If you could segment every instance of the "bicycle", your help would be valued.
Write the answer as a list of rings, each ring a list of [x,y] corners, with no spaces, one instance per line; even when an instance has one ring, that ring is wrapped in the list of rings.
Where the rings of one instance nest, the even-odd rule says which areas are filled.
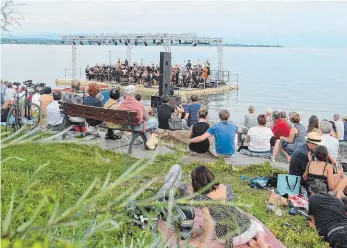
[[[39,125],[42,115],[40,106],[36,104],[31,102],[28,98],[29,93],[39,92],[46,85],[41,83],[37,84],[33,84],[32,80],[28,80],[22,83],[26,86],[25,92],[22,96],[16,95],[15,103],[9,104],[9,108],[10,108],[6,123],[6,133],[10,134],[14,133],[23,128],[27,131],[30,131],[34,129]]]

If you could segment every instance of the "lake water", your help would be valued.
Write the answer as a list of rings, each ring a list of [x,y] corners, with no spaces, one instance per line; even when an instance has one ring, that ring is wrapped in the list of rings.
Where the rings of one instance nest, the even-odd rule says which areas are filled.
[[[313,114],[317,115],[320,119],[325,118],[331,120],[334,113],[338,113],[343,116],[347,115],[347,49],[312,49],[290,48],[224,48],[224,69],[232,72],[239,73],[239,83],[240,89],[225,96],[215,99],[209,103],[210,114],[209,118],[215,122],[218,118],[217,114],[219,109],[226,108],[231,111],[231,119],[238,123],[243,122],[243,117],[249,105],[254,104],[257,113],[263,112],[270,107],[275,110],[282,109],[288,112],[296,111],[301,114],[303,123],[307,123],[308,118]],[[44,82],[51,87],[55,87],[55,79],[64,78],[65,68],[71,68],[71,46],[21,45],[1,45],[1,79],[21,82],[28,79],[32,79],[36,82]],[[125,60],[127,54],[125,46],[77,46],[77,68],[82,68],[82,74],[86,65],[105,64],[109,64],[109,51],[111,51],[112,63],[115,63],[118,58]],[[189,59],[194,63],[200,59],[201,61],[210,60],[212,69],[217,69],[217,48],[207,47],[172,47],[172,64],[182,64]],[[132,48],[132,61],[140,63],[142,58],[144,64],[159,63],[159,52],[163,51],[163,47],[145,47],[140,46]]]

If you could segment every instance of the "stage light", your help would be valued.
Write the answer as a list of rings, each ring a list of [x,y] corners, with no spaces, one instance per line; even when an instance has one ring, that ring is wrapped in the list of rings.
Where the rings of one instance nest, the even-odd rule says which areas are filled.
[[[80,45],[83,45],[83,43],[84,42],[80,41]]]
[[[153,38],[153,44],[157,43],[156,42],[155,38],[154,40]]]
[[[126,41],[125,40],[125,45],[128,46],[128,42]]]
[[[119,39],[119,43],[122,43],[122,41],[123,40]]]
[[[76,42],[74,41],[72,41],[73,45],[76,45]]]
[[[88,41],[89,45],[92,45],[92,42],[90,40]]]
[[[147,46],[148,46],[147,42],[145,41],[144,40],[144,45]]]

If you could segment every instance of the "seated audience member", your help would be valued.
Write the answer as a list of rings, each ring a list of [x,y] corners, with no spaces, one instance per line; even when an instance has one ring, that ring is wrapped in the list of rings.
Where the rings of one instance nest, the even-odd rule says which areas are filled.
[[[82,105],[83,103],[84,94],[82,94],[78,92],[80,89],[80,81],[76,80],[73,80],[71,83],[71,88],[70,92],[66,92],[63,97],[62,101],[74,104],[78,104]],[[83,123],[85,122],[85,118],[79,117],[73,117],[69,116],[69,120],[73,123]],[[34,101],[34,97],[33,95],[33,99]]]
[[[347,117],[346,115],[343,119],[344,123],[344,141],[347,141]]]
[[[48,128],[52,130],[53,131],[62,131],[64,130],[66,126],[66,121],[64,120],[64,116],[65,115],[61,114],[58,101],[61,100],[61,92],[54,92],[53,95],[53,101],[47,105],[47,122]]]
[[[269,247],[265,241],[265,232],[263,227],[257,222],[251,219],[244,213],[239,210],[234,206],[222,204],[224,202],[231,202],[235,196],[230,186],[231,185],[220,184],[215,181],[215,177],[211,171],[205,166],[198,166],[192,171],[191,175],[193,192],[200,193],[192,199],[197,207],[201,209],[204,220],[203,232],[199,238],[197,247],[207,247],[206,244],[215,226],[215,230],[218,242],[224,245],[224,247],[233,247],[245,244],[247,244],[251,247],[256,247],[265,248]],[[221,204],[208,204],[202,202],[215,201],[223,202]],[[226,220],[227,215],[228,221]]]
[[[316,180],[311,183],[310,188],[311,195],[309,198],[309,208],[308,213],[311,217],[311,221],[313,226],[315,226],[320,236],[324,237],[325,240],[329,243],[331,247],[338,248],[347,248],[347,218],[344,204],[341,200],[331,195],[327,194],[326,185],[320,180]]]
[[[136,94],[135,98],[137,101],[141,101],[142,97],[140,94]]]
[[[96,97],[99,92],[99,85],[96,83],[92,83],[88,85],[88,96],[85,97],[83,101],[83,105],[91,106],[96,107],[100,107],[101,109],[102,105],[101,100]],[[101,124],[102,122],[102,121],[87,119],[86,121],[89,125],[94,127]],[[93,130],[96,132],[96,129]]]
[[[330,122],[332,126],[332,130],[331,134],[334,138],[338,139],[336,125],[334,121],[328,121]]]
[[[249,113],[245,115],[244,119],[244,123],[245,129],[244,127],[243,133],[247,133],[250,128],[252,127],[256,127],[257,125],[257,117],[254,112],[255,112],[255,107],[252,105],[251,104],[248,108],[248,111]]]
[[[170,129],[169,126],[169,119],[171,119],[172,114],[174,111],[174,107],[169,104],[170,100],[170,97],[167,95],[165,95],[161,97],[162,104],[157,107],[157,115],[160,129]]]
[[[48,104],[52,102],[53,100],[53,98],[51,94],[51,89],[50,87],[46,87],[43,89],[43,93],[40,97],[40,104],[42,112],[42,122],[43,126],[46,124],[47,120],[47,108]]]
[[[319,121],[317,116],[313,115],[309,118],[308,124],[307,133],[314,132],[318,132],[316,133],[322,134],[322,133],[319,127]]]
[[[312,132],[308,134],[306,144],[297,147],[295,151],[292,155],[289,166],[289,174],[298,176],[302,177],[304,173],[306,170],[307,165],[309,162],[309,157],[317,146],[317,145],[321,145],[321,135],[315,132]]]
[[[189,137],[191,139],[202,135],[208,130],[210,126],[207,122],[207,118],[208,112],[206,108],[207,107],[201,107],[199,113],[199,121],[191,126]],[[199,153],[205,153],[209,150],[210,144],[208,139],[205,140],[199,143],[193,143],[189,144],[189,149],[194,152]]]
[[[101,93],[103,97],[102,100],[102,105],[104,106],[106,102],[110,99],[110,90],[112,89],[103,89]]]
[[[282,152],[287,158],[288,162],[290,161],[291,157],[291,156],[297,147],[302,145],[306,143],[305,137],[307,134],[305,127],[300,123],[300,117],[298,113],[292,112],[290,118],[290,119],[293,124],[293,126],[290,131],[289,137],[280,137],[280,139],[276,141],[274,148],[273,155],[273,161],[274,163],[276,159],[279,154],[279,152]]]
[[[272,120],[273,110],[270,108],[269,107],[266,111],[266,121],[267,119],[266,125],[268,128],[272,128],[272,123],[273,125]]]
[[[282,110],[283,111],[280,111],[281,118],[287,122],[287,123],[290,127],[291,128],[292,127],[292,123],[290,121],[287,117],[286,112]],[[289,115],[290,117],[290,114]]]
[[[113,88],[108,91],[109,95],[107,102],[105,102],[104,107],[106,109],[118,109],[120,106],[118,101],[120,97],[120,93],[119,89],[115,88]],[[105,139],[112,139],[112,140],[121,138],[120,137],[120,135],[114,133],[112,129],[113,128],[120,128],[120,126],[116,124],[108,122],[107,121],[106,125],[108,128],[106,135],[105,134]]]
[[[344,125],[342,121],[341,122],[339,114],[334,114],[334,116],[333,116],[336,127],[337,138],[339,141],[343,141],[344,139]]]
[[[328,152],[330,155],[329,157],[332,163],[335,164],[337,160],[339,148],[339,142],[337,139],[330,135],[332,130],[332,126],[330,122],[326,121],[322,121],[321,124],[321,129],[323,133],[322,137],[322,141],[323,145],[327,148]]]
[[[275,145],[276,140],[279,139],[280,139],[281,135],[283,137],[289,137],[290,133],[290,127],[286,121],[286,120],[281,117],[282,116],[280,112],[276,111],[273,112],[273,117],[274,125],[272,129],[272,131],[274,135],[275,138],[273,144],[271,145]]]
[[[270,140],[273,135],[273,133],[270,128],[266,127],[266,117],[264,114],[260,114],[257,119],[258,126],[250,128],[247,134],[246,141],[247,142],[249,142],[248,149],[251,153],[270,153]]]
[[[328,154],[328,149],[324,146],[320,145],[315,148],[313,155],[315,160],[309,162],[304,173],[303,177],[306,182],[307,188],[315,180],[321,180],[326,186],[327,191],[332,191],[335,195],[339,184],[344,182],[340,179],[344,176],[342,168],[338,170],[336,175],[335,169],[333,165],[329,163]],[[343,187],[344,190],[343,184],[339,188]]]
[[[219,113],[220,122],[211,127],[202,135],[189,139],[189,143],[199,143],[207,139],[213,135],[215,139],[215,147],[210,147],[210,150],[213,155],[218,157],[222,156],[223,157],[231,157],[235,155],[235,137],[236,133],[240,133],[243,131],[236,126],[236,125],[231,122],[228,122],[230,115],[229,111],[223,108]]]
[[[191,101],[192,103],[187,107],[187,111],[185,114],[185,118],[187,121],[188,128],[189,127],[191,127],[191,125],[197,122],[199,118],[198,119],[198,114],[200,110],[201,106],[201,105],[198,101],[199,99],[197,95],[192,95],[191,97]]]
[[[153,130],[158,128],[158,120],[153,118],[154,119],[149,119],[149,117],[146,111],[145,110],[143,103],[136,100],[135,97],[135,93],[136,89],[134,85],[129,85],[125,87],[125,92],[126,96],[120,105],[120,109],[125,110],[133,110],[137,112],[139,121],[139,125],[133,128],[137,131],[144,131],[149,130],[147,129]],[[146,136],[148,136],[148,132],[145,132]]]
[[[188,105],[188,101],[186,97],[181,97],[181,101],[180,108],[184,110],[183,111],[181,114],[181,118],[184,119],[185,117],[185,113],[187,113]]]
[[[9,112],[9,108],[10,100],[6,100],[2,106],[1,107],[1,122],[6,122],[7,120],[7,119]]]

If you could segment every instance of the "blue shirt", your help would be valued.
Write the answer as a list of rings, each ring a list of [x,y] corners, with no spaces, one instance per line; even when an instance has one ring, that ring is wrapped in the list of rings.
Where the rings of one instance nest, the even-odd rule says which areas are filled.
[[[211,127],[207,130],[207,132],[215,137],[216,152],[219,154],[226,155],[231,155],[235,154],[235,136],[238,131],[238,127],[234,124],[231,122],[222,121]]]
[[[110,98],[110,91],[108,90],[104,90],[102,93],[103,97],[102,104],[103,107],[104,105]]]
[[[197,122],[198,122],[199,118],[199,113],[201,106],[201,104],[199,103],[192,103],[187,107],[187,111],[185,112],[189,113],[188,121],[188,125],[189,127]]]

